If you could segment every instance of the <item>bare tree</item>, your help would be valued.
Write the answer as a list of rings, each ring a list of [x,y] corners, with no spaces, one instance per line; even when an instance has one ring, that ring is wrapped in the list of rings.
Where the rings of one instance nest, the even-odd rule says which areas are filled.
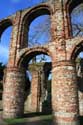
[[[75,9],[74,8],[71,14],[72,30],[73,36],[83,36],[83,4],[78,5]]]
[[[43,22],[39,21],[41,22],[37,24],[38,25],[33,26],[31,30],[31,34],[29,34],[29,42],[28,43],[29,47],[40,46],[41,46],[47,43],[51,40],[50,27],[50,21],[49,17],[45,17],[47,18],[43,17]],[[32,61],[32,63],[38,62],[36,61],[39,60],[41,61],[39,62],[43,61],[46,61],[47,60],[45,55],[41,54],[38,58],[34,57]],[[47,37],[47,41],[45,40]]]

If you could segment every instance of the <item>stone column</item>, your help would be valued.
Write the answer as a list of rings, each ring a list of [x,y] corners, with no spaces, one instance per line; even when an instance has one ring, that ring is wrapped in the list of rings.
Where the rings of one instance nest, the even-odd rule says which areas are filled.
[[[37,87],[39,87],[38,82],[39,84],[39,77],[38,79],[39,74],[38,76],[38,71],[33,71],[32,74],[31,89],[31,108],[32,112],[38,112],[38,92],[39,88]]]
[[[52,77],[53,78],[52,81],[52,103],[53,111],[54,121],[54,125],[77,125],[79,124],[78,117],[78,96],[77,85],[76,70],[74,64],[70,61],[61,61],[53,64]]]
[[[22,116],[24,111],[24,89],[25,75],[25,71],[21,68],[22,69],[14,68],[7,68],[7,71],[4,85],[3,96],[3,118],[14,118]]]

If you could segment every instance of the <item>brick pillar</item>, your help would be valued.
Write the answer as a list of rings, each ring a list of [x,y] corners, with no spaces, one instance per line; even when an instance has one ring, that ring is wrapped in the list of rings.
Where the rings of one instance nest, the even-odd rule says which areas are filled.
[[[22,27],[20,23],[21,21],[21,12],[19,12],[21,11],[17,12],[13,20],[13,25],[12,29],[13,27],[12,32],[10,45],[9,56],[8,67],[14,67],[17,63],[17,59],[16,61],[17,57],[19,57],[19,49],[21,45],[20,46],[21,36],[22,38],[21,31],[21,27]]]
[[[39,90],[38,86],[39,80],[38,75],[38,71],[33,71],[32,74],[31,89],[31,108],[32,112],[37,112],[38,110],[38,90]]]
[[[24,111],[24,87],[25,77],[25,73],[21,67],[21,69],[15,68],[7,68],[7,71],[4,85],[3,98],[3,118],[14,118],[22,116]]]
[[[56,29],[55,28],[56,32],[56,37],[60,38],[63,37],[64,37],[64,17],[63,6],[61,1],[56,0],[55,5],[55,9],[54,18],[55,16]]]
[[[83,116],[83,92],[79,91],[78,90],[79,102],[79,115],[82,116]]]
[[[54,66],[53,64],[52,78],[53,76],[52,83],[52,103],[54,119],[54,125],[77,125],[79,124],[78,117],[78,100],[77,83],[76,72],[74,64],[70,61],[60,61],[62,62],[57,62]]]

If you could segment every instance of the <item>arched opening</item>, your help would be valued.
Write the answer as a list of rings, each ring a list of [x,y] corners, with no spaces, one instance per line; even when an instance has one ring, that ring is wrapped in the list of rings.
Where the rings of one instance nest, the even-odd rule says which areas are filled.
[[[27,13],[25,15],[23,21],[23,28],[24,26],[23,30],[24,28],[23,34],[24,32],[23,36],[25,36],[22,44],[21,43],[22,47],[24,46],[27,47],[28,44],[28,47],[40,46],[45,44],[49,42],[51,40],[50,29],[50,19],[51,11],[49,7],[44,5],[40,5],[42,6],[38,6],[34,8],[33,8]],[[28,33],[28,37],[27,35]]]
[[[3,33],[0,40],[0,51],[1,49],[0,56],[0,62],[1,62],[5,65],[7,65],[9,56],[9,52],[10,42],[12,29],[12,26],[11,26],[7,28]]]
[[[77,83],[78,88],[78,92],[79,106],[79,111],[80,121],[80,125],[82,125],[83,121],[83,117],[82,119],[83,115],[83,42],[80,42],[75,48],[73,52],[72,58],[75,62],[77,75],[77,81],[78,85]]]
[[[70,35],[71,33],[71,36],[75,37],[76,36],[83,36],[83,17],[82,19],[83,15],[83,4],[82,0],[77,1],[73,0],[74,1],[69,1],[68,4],[69,8],[67,9],[69,9],[69,13],[70,21],[71,28],[69,29],[71,29],[70,33],[71,31]]]
[[[51,57],[47,55],[48,54],[42,51],[34,51],[34,52],[27,54],[29,55],[25,54],[25,55],[21,63],[21,67],[25,68],[26,74],[27,74],[26,76],[25,91],[26,89],[25,94],[25,112],[30,113],[30,112],[33,113],[33,112],[38,113],[36,112],[45,113],[50,113],[52,112],[51,95],[51,78],[52,80],[51,72],[52,66],[51,61]]]
[[[33,20],[29,27],[29,33],[28,38],[29,36],[28,41],[28,46],[30,47],[39,46],[49,43],[51,41],[50,26],[50,16],[48,15],[42,15],[44,16],[40,16]]]
[[[6,31],[4,25],[0,31],[3,31],[1,32],[0,33],[1,33],[0,36],[1,34],[0,45],[0,109],[2,109],[2,99],[3,87],[5,75],[5,70],[8,62],[9,56],[9,51],[10,43],[12,28],[12,26],[10,26],[10,28],[8,24],[6,27]],[[8,26],[8,29],[7,27]]]

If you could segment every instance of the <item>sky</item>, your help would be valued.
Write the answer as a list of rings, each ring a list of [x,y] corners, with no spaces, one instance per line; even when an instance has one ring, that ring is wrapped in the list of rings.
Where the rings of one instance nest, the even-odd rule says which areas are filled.
[[[78,5],[75,9],[74,8],[71,15],[71,21],[73,25],[72,24],[73,36],[83,36],[83,4]],[[83,51],[79,53],[79,57],[83,58]],[[79,29],[81,29],[79,30]],[[78,11],[79,10],[79,11]],[[80,31],[80,32],[79,32]],[[78,35],[77,34],[78,34]]]
[[[82,29],[82,33],[81,31],[78,35],[83,36],[83,17],[82,19],[83,15],[83,4],[81,4],[77,6],[72,12],[72,17],[71,15],[72,18],[71,19],[73,26],[73,31],[74,29],[73,36],[75,36],[79,31],[80,25]],[[77,28],[78,25],[78,30]],[[76,17],[76,15],[77,15],[77,16]]]
[[[41,2],[43,1],[41,0],[6,0],[8,1],[4,0],[0,0],[0,19],[8,16],[12,14],[13,13],[14,13],[19,10],[20,10],[34,6],[40,3]]]

